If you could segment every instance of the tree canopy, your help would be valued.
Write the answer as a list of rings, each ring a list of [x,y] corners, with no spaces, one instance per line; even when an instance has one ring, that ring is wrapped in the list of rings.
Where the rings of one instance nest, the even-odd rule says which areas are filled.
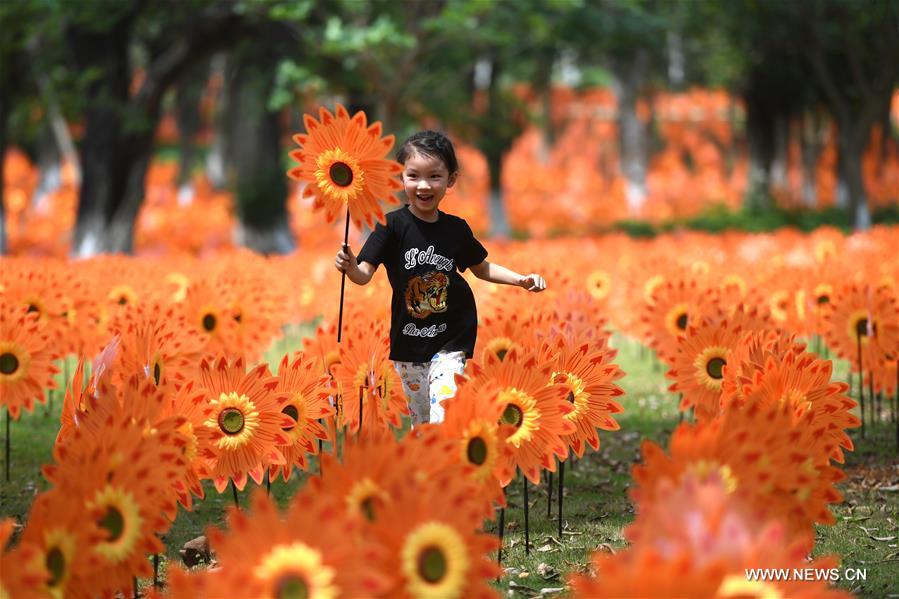
[[[724,86],[744,99],[747,115],[745,135],[755,170],[756,193],[764,194],[775,172],[778,137],[788,120],[825,113],[839,126],[840,175],[856,224],[864,227],[869,220],[859,161],[873,126],[888,121],[889,101],[899,77],[899,0],[797,0],[724,0],[720,2],[662,2],[658,0],[197,0],[87,0],[18,0],[0,4],[0,155],[12,143],[34,156],[61,146],[60,122],[73,125],[82,178],[74,252],[130,251],[134,218],[142,198],[144,179],[161,115],[178,99],[183,109],[187,87],[208,76],[213,55],[227,61],[219,122],[222,139],[258,134],[253,156],[276,157],[287,115],[294,120],[306,105],[340,99],[400,136],[427,122],[455,131],[483,151],[489,167],[494,228],[505,233],[500,182],[503,156],[527,122],[539,123],[549,144],[554,137],[547,95],[555,82],[610,86],[618,95],[622,169],[629,182],[628,202],[640,203],[645,181],[649,125],[637,117],[637,101],[659,89],[678,89],[691,85]],[[283,195],[284,187],[275,184],[271,159],[239,160],[240,150],[227,152],[242,222],[268,233],[283,216],[282,198],[264,202],[265,193]],[[523,84],[546,102],[529,109],[514,92]],[[242,120],[243,130],[235,129],[228,121]]]

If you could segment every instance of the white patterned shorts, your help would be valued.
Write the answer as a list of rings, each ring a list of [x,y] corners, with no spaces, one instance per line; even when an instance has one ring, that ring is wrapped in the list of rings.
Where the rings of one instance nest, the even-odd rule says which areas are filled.
[[[456,391],[455,374],[463,374],[466,362],[465,352],[461,351],[446,352],[442,351],[434,355],[430,362],[407,362],[395,361],[394,366],[402,381],[404,391],[408,399],[413,426],[426,423],[441,423],[444,419],[444,407],[440,402],[454,396]]]

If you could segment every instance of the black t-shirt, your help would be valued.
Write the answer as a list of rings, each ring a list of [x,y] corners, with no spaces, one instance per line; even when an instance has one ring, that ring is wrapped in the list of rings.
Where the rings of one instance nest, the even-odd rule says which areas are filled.
[[[459,272],[484,261],[488,252],[475,238],[468,224],[461,218],[439,211],[436,223],[424,221],[413,215],[407,205],[386,215],[386,225],[377,224],[358,255],[358,262],[367,262],[375,266],[384,264],[393,290],[392,299],[391,343],[390,360],[427,363],[439,351],[464,351],[467,358],[472,358],[477,334],[477,312],[472,290]]]

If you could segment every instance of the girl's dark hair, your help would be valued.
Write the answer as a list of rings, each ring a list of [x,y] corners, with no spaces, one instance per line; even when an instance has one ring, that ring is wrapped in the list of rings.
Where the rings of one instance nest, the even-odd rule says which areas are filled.
[[[396,158],[399,163],[404,164],[409,157],[414,152],[440,159],[448,169],[449,175],[457,172],[459,168],[453,144],[448,137],[439,132],[431,130],[425,130],[413,134],[404,141],[397,152]]]

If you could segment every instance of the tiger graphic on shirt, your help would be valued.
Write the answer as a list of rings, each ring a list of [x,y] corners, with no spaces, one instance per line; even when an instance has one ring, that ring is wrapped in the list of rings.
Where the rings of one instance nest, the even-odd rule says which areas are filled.
[[[422,276],[411,278],[408,282],[405,293],[405,302],[408,313],[414,318],[423,319],[434,313],[444,313],[447,309],[447,291],[449,284],[449,279],[446,274],[436,271],[431,271]]]

